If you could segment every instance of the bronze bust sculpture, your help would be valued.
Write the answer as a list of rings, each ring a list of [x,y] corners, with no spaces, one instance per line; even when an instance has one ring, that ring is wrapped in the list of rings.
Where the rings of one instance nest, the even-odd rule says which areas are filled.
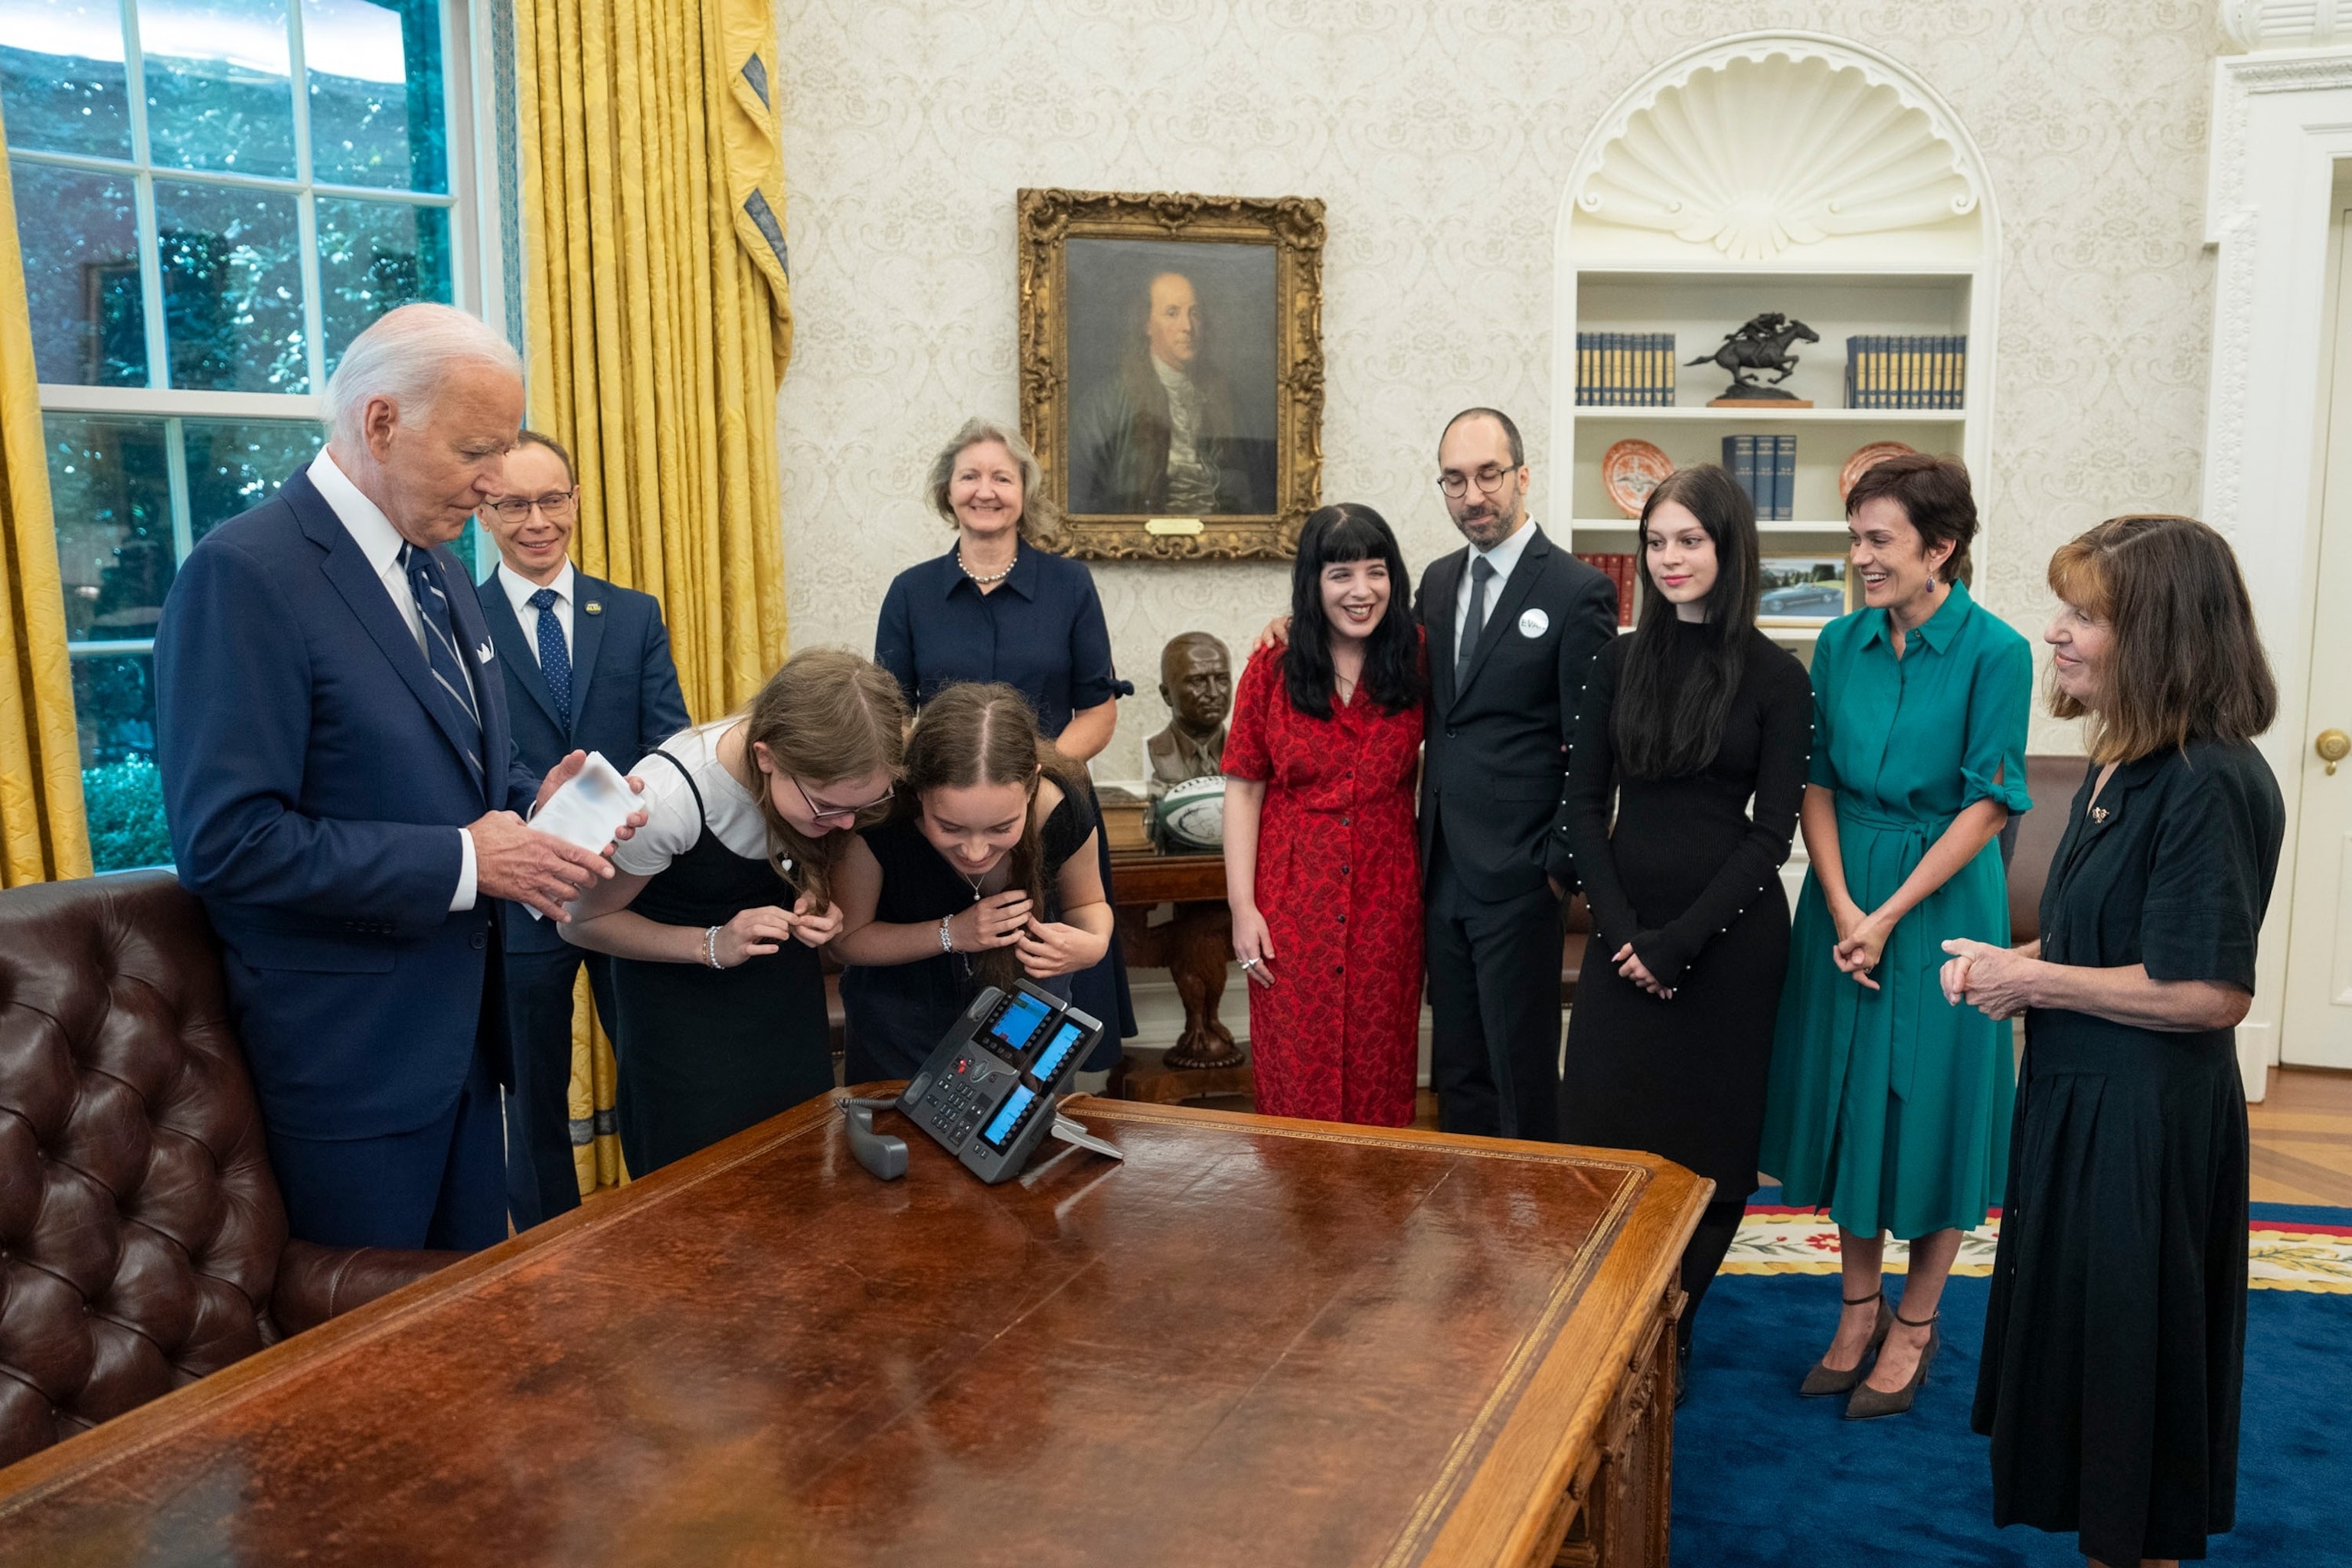
[[[1159,805],[1172,787],[1194,779],[1220,775],[1234,685],[1230,654],[1221,640],[1204,632],[1187,632],[1171,639],[1162,650],[1160,695],[1171,710],[1171,723],[1146,742],[1150,774],[1146,783],[1148,823],[1156,823]]]

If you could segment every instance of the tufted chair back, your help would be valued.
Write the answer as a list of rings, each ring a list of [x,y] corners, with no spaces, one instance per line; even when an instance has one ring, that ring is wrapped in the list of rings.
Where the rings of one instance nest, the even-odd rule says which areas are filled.
[[[279,1337],[272,1294],[287,1289],[288,1228],[253,1089],[226,1016],[218,952],[200,905],[167,873],[140,873],[26,887],[0,893],[0,1464],[5,1464],[243,1358]],[[333,1311],[356,1254],[295,1244],[292,1262],[306,1266],[317,1319]],[[433,1256],[377,1283],[378,1292],[446,1260]]]

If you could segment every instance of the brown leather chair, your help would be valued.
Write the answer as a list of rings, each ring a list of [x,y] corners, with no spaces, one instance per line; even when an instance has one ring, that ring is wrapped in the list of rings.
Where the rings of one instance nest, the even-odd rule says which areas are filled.
[[[5,1465],[243,1358],[281,1338],[434,1272],[461,1254],[321,1247],[292,1239],[268,1158],[257,1103],[226,1011],[218,951],[200,905],[167,873],[144,872],[21,888],[0,894],[0,1465]]]
[[[2012,944],[2022,945],[2039,939],[2039,908],[2052,860],[2065,828],[2071,802],[2083,779],[2086,763],[2081,756],[2028,755],[2028,789],[2035,806],[2018,819],[2018,833],[2009,868],[2008,882]]]

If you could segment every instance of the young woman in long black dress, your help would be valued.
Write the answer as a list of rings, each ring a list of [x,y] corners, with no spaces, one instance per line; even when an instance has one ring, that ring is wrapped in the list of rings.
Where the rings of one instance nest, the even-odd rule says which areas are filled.
[[[1717,1190],[1684,1256],[1680,1352],[1687,1359],[1696,1310],[1731,1241],[1755,1178],[1774,1024],[1789,942],[1790,912],[1777,871],[1789,854],[1806,778],[1811,735],[1811,687],[1800,662],[1756,628],[1760,555],[1751,501],[1719,465],[1678,469],[1650,493],[1642,517],[1640,624],[1594,658],[1573,732],[1564,826],[1593,922],[1569,1032],[1560,1100],[1561,1138],[1570,1142],[1656,1152],[1715,1181]]]

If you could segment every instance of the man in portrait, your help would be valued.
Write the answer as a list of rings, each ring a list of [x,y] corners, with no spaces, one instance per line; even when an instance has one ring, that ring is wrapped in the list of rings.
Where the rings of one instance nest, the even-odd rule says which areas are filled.
[[[1229,652],[1221,640],[1204,632],[1187,632],[1170,640],[1163,649],[1160,695],[1171,710],[1171,724],[1146,741],[1150,773],[1146,784],[1147,798],[1155,808],[1171,787],[1194,779],[1220,774],[1233,692],[1233,677]],[[1147,824],[1157,824],[1157,811],[1147,814]]]
[[[1238,436],[1231,390],[1207,351],[1210,323],[1192,277],[1165,268],[1150,277],[1129,326],[1115,375],[1088,397],[1073,420],[1071,472],[1076,510],[1083,513],[1195,515],[1271,511],[1271,483],[1259,484]]]

